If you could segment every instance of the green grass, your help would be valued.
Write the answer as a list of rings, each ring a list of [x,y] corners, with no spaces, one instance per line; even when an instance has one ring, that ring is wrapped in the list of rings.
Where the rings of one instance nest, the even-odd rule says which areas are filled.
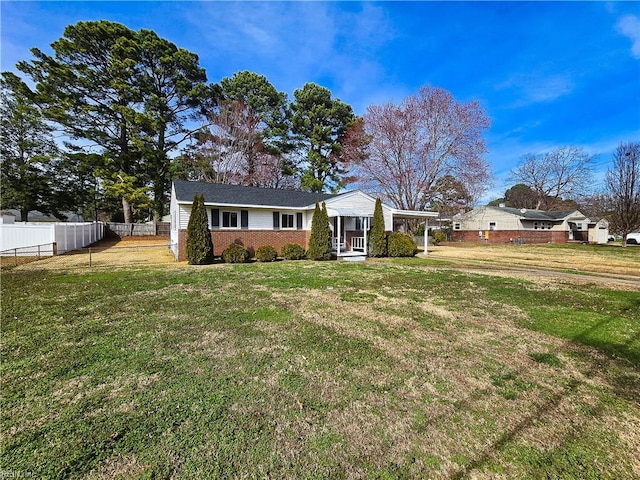
[[[0,460],[2,471],[35,478],[455,478],[502,475],[512,478],[633,478],[639,474],[633,452],[638,450],[640,338],[640,303],[638,291],[610,290],[586,284],[546,286],[517,279],[467,274],[430,262],[407,259],[390,262],[287,262],[117,270],[88,273],[2,272],[2,446]]]

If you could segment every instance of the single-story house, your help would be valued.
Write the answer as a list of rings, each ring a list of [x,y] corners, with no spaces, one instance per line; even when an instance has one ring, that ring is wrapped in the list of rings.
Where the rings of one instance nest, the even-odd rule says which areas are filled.
[[[562,243],[570,241],[575,241],[597,243],[607,243],[608,235],[608,224],[606,220],[593,221],[577,210],[563,211],[546,211],[531,209],[521,209],[505,207],[482,206],[465,213],[454,214],[452,236],[453,241],[480,241],[491,243]]]
[[[311,230],[311,224],[316,202],[326,204],[333,236],[334,254],[338,257],[358,256],[367,255],[367,240],[375,205],[375,198],[357,190],[339,194],[328,194],[222,184],[215,184],[175,180],[172,185],[170,209],[171,217],[171,247],[178,261],[186,260],[186,242],[187,228],[194,198],[197,193],[203,193],[215,254],[219,256],[230,243],[240,243],[253,253],[262,245],[271,245],[279,251],[283,245],[293,242],[307,248]],[[427,220],[438,215],[434,212],[399,210],[383,203],[383,213],[386,231],[391,231],[395,221],[400,219]]]

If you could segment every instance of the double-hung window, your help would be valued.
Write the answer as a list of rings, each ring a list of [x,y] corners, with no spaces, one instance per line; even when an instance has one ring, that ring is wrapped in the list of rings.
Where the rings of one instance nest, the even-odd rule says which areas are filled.
[[[238,228],[238,216],[239,218],[238,212],[230,211],[222,211],[222,228]]]
[[[289,214],[283,213],[281,216],[281,228],[285,229],[288,228],[295,228],[294,220],[294,216],[293,214]]]

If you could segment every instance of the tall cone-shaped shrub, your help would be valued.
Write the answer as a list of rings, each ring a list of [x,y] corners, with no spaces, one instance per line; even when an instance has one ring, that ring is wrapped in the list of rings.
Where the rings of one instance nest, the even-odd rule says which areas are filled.
[[[387,256],[387,243],[385,231],[384,219],[381,200],[379,198],[376,200],[371,230],[369,236],[369,244],[368,255],[371,257],[383,257]]]
[[[312,224],[308,250],[306,255],[308,259],[315,260],[327,260],[331,258],[331,244],[330,231],[328,221],[328,217],[325,204],[322,209],[316,201],[314,213],[312,220]]]
[[[195,194],[187,230],[186,253],[188,263],[192,265],[203,265],[213,263],[214,256],[213,253],[213,245],[211,235],[208,226],[208,222],[206,210],[204,204],[204,194]]]

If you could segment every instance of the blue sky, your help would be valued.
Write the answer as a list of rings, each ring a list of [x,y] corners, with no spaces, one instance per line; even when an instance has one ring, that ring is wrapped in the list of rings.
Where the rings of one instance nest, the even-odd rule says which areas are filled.
[[[32,46],[47,51],[49,44],[61,37],[65,26],[81,21],[106,19],[126,24],[130,29],[150,28],[177,45],[198,54],[211,83],[245,69],[264,75],[279,90],[290,95],[308,81],[323,85],[362,115],[368,105],[398,102],[426,84],[448,89],[458,101],[479,100],[493,121],[486,138],[496,183],[485,199],[498,198],[510,184],[505,177],[525,153],[541,153],[563,145],[581,146],[589,153],[598,154],[599,181],[608,167],[612,153],[620,141],[640,141],[640,2],[194,2],[79,2],[14,2],[2,0],[1,5],[1,70],[15,70],[15,62],[31,58],[29,50]]]

